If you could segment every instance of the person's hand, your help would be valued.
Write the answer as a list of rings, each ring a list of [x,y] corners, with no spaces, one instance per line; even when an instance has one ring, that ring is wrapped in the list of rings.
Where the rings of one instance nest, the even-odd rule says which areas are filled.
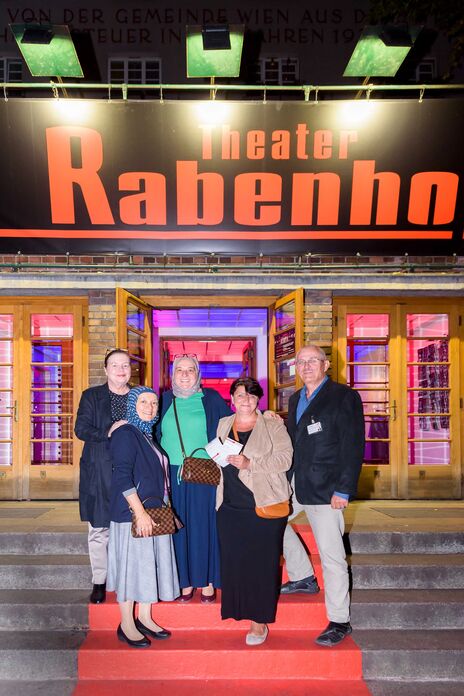
[[[153,521],[149,515],[145,511],[136,516],[136,529],[137,533],[143,537],[149,537],[153,526]]]
[[[243,453],[238,455],[229,455],[227,458],[228,463],[234,466],[239,469],[248,469],[250,465],[250,461]]]
[[[128,421],[126,420],[119,420],[114,423],[113,423],[108,432],[108,437],[111,437],[112,433],[117,429],[123,425],[127,424]]]
[[[280,415],[276,412],[271,410],[267,410],[263,412],[263,417],[267,418],[271,418],[276,420],[281,421],[283,420]]]
[[[334,509],[343,509],[347,508],[349,502],[348,499],[346,499],[342,497],[335,494],[334,494],[331,499],[331,507]]]

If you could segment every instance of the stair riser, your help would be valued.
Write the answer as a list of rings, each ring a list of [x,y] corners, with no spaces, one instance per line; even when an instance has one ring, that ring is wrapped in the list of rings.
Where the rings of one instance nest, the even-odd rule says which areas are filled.
[[[75,606],[65,605],[57,605],[53,606],[47,605],[15,604],[0,605],[0,630],[23,630],[27,631],[36,630],[85,630],[88,626],[88,605]]]
[[[363,675],[365,679],[401,679],[414,681],[419,680],[423,682],[437,680],[455,680],[464,681],[464,650],[423,651],[419,650],[401,651],[385,650],[375,651],[363,651]],[[424,694],[430,693],[425,687]]]
[[[455,603],[445,604],[410,604],[392,603],[383,605],[361,604],[352,603],[351,608],[351,621],[353,628],[364,629],[442,629],[464,629],[464,613],[461,606]]]
[[[258,648],[238,651],[211,651],[185,650],[180,653],[176,651],[164,651],[158,646],[153,646],[143,650],[81,650],[79,654],[79,675],[81,679],[97,679],[103,675],[105,679],[123,679],[136,674],[139,679],[148,679],[155,675],[159,679],[171,680],[179,677],[180,664],[183,679],[275,679],[320,678],[353,679],[361,677],[361,653],[358,649],[344,651],[317,649],[304,651],[286,650],[272,650],[263,646]]]
[[[77,674],[77,651],[63,650],[48,651],[44,650],[32,650],[20,649],[2,651],[0,666],[0,680],[31,680],[35,681],[59,679],[75,679]]]
[[[80,533],[36,533],[32,534],[14,533],[2,533],[0,536],[0,554],[9,554],[46,555],[44,554],[57,555],[63,554],[70,555],[84,555],[88,554],[88,548],[87,535]]]
[[[348,546],[352,553],[397,554],[405,553],[444,554],[464,553],[464,535],[456,532],[432,532],[410,533],[406,534],[397,532],[373,533],[365,532],[354,532],[346,537]]]
[[[171,630],[186,630],[202,628],[209,630],[247,632],[249,627],[249,621],[222,620],[220,614],[220,604],[205,606],[198,604],[191,604],[187,606],[172,605],[167,603],[160,603],[153,608],[153,616],[160,625],[167,627]],[[280,603],[277,610],[276,623],[272,625],[272,630],[279,629],[287,630],[290,625],[293,630],[322,630],[327,624],[326,610],[323,601],[317,603],[310,601],[306,605],[296,604],[292,605]],[[120,622],[120,615],[118,605],[108,603],[99,606],[89,605],[89,622],[91,630],[114,630]]]
[[[60,589],[64,590],[69,589],[87,589],[91,587],[91,574],[89,566],[65,566],[67,565],[43,566],[9,565],[0,567],[0,589]]]
[[[464,589],[464,566],[414,566],[410,565],[401,567],[397,566],[387,566],[353,565],[351,569],[353,589]]]

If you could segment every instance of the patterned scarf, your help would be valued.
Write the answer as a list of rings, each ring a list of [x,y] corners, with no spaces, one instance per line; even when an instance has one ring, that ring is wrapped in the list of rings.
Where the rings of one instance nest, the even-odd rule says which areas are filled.
[[[198,359],[195,357],[179,357],[174,360],[172,371],[172,389],[174,396],[181,398],[187,398],[201,391],[201,374]],[[193,386],[189,389],[185,389],[177,385],[174,378],[179,361],[189,359],[197,372],[197,379]]]
[[[133,388],[132,388],[128,394],[127,401],[127,405],[126,418],[129,424],[133,425],[145,434],[152,438],[152,433],[153,427],[159,418],[158,414],[150,421],[143,421],[137,413],[136,406],[139,396],[146,392],[156,394],[153,389],[145,386],[138,386]]]

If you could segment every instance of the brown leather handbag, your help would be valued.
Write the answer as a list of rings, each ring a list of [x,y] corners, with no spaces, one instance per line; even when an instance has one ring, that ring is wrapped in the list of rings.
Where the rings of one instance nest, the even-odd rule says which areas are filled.
[[[155,498],[148,498],[141,502],[144,506],[145,512],[149,515],[153,522],[152,528],[148,536],[153,536],[170,534],[174,534],[177,529],[183,526],[178,519],[177,522],[182,526],[178,527],[176,524],[176,519],[172,508],[169,502],[161,501],[161,507],[145,507],[145,502]],[[143,535],[137,532],[136,516],[133,510],[130,507],[132,515],[131,533],[133,537],[142,539]]]
[[[197,452],[205,448],[197,448],[187,457],[185,451],[179,423],[176,405],[176,399],[174,396],[173,401],[174,414],[183,458],[183,462],[180,473],[180,477],[184,482],[205,484],[214,486],[218,486],[220,482],[220,470],[214,460],[208,457],[204,458],[199,458],[192,456]]]
[[[275,519],[287,517],[290,513],[290,508],[288,500],[273,504],[267,506],[255,507],[255,511],[257,515],[263,518],[268,519]]]

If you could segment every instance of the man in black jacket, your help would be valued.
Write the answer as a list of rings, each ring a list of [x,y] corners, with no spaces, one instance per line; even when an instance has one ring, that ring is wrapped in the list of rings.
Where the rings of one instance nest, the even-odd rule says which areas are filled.
[[[293,517],[304,511],[311,525],[321,560],[325,589],[325,602],[329,624],[316,640],[319,645],[334,646],[351,633],[348,567],[343,542],[344,524],[343,511],[356,491],[364,454],[364,423],[362,402],[358,392],[344,385],[333,382],[325,375],[330,365],[323,350],[316,345],[306,345],[296,355],[296,368],[305,386],[292,395],[289,402],[288,429],[294,445],[293,469]],[[289,579],[281,588],[282,595],[298,592],[313,593],[320,591],[311,564],[302,544],[289,523],[284,538],[284,551]]]

